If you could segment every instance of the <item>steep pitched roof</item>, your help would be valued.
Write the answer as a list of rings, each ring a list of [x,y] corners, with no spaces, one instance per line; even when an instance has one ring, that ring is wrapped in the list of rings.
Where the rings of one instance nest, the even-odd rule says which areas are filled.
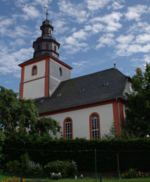
[[[54,111],[58,111],[58,110],[70,108],[94,103],[114,99],[114,98],[123,96],[123,92],[126,84],[126,81],[128,77],[122,74],[119,70],[112,68],[113,69],[109,69],[91,74],[83,76],[76,78],[70,79],[66,81],[61,82],[51,97],[45,98],[44,101],[41,99],[35,101],[35,104],[38,109],[40,114],[43,113]],[[106,86],[104,86],[104,85],[106,82],[110,83]],[[57,97],[58,94],[61,94],[61,96]],[[83,88],[84,90],[82,91],[79,90]]]

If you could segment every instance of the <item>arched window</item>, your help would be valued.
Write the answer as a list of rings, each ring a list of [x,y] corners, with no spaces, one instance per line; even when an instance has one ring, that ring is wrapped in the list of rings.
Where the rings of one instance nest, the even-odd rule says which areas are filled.
[[[46,29],[46,34],[48,34],[48,29]]]
[[[92,113],[90,116],[90,139],[95,138],[100,138],[100,121],[99,114],[97,113]]]
[[[49,50],[49,44],[47,42],[46,47],[46,49]]]
[[[64,121],[63,132],[64,130],[64,137],[68,138],[73,139],[73,130],[72,132],[73,128],[73,123],[71,118],[66,118]]]
[[[59,75],[62,76],[62,70],[63,69],[59,68]]]
[[[38,45],[38,52],[40,49],[40,45]]]
[[[37,66],[35,66],[37,65],[33,66],[32,71],[32,75],[37,75]]]

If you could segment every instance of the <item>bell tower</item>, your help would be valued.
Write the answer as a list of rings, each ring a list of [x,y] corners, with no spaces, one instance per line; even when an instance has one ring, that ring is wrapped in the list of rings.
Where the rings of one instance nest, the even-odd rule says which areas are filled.
[[[48,11],[46,14],[46,19],[47,20],[43,21],[41,28],[40,26],[41,33],[41,37],[37,38],[38,39],[34,42],[33,43],[34,53],[33,57],[35,58],[43,55],[46,53],[48,53],[57,58],[59,57],[58,51],[60,46],[60,45],[56,40],[56,39],[52,37],[52,32],[54,29],[51,22],[48,19]]]
[[[21,73],[20,94],[20,98],[25,98],[38,99],[42,98],[51,97],[51,96],[58,86],[59,86],[60,82],[67,80],[71,78],[71,73],[72,67],[71,67],[65,63],[60,60],[59,61],[59,56],[58,52],[60,45],[56,40],[56,39],[52,37],[52,32],[54,29],[51,22],[48,19],[48,9],[46,15],[46,19],[47,20],[43,21],[41,28],[40,26],[41,31],[41,37],[37,38],[37,39],[33,44],[34,51],[33,58],[24,62],[18,65],[21,67]]]

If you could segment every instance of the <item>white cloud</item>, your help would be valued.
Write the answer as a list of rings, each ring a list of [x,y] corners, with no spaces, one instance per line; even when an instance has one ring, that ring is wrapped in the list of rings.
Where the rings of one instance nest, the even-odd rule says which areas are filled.
[[[25,5],[22,9],[25,13],[24,19],[28,20],[28,19],[32,18],[30,19],[35,19],[39,17],[40,17],[41,14],[39,12],[34,6],[29,6]]]
[[[78,32],[74,32],[73,35],[74,38],[85,40],[87,39],[87,37],[89,34],[83,30],[79,30]]]
[[[124,7],[124,5],[122,5],[117,2],[113,2],[111,6],[110,5],[106,8],[108,9],[112,9],[111,8],[115,10],[116,10],[120,9]]]
[[[137,44],[138,43],[143,43],[141,44],[146,43],[150,42],[150,34],[141,34],[143,35],[138,35],[136,39]]]
[[[17,39],[14,41],[9,42],[9,45],[12,46],[22,46],[26,44],[26,42],[22,39]]]
[[[28,27],[25,25],[22,25],[15,27],[15,31],[14,29],[13,34],[11,33],[10,33],[7,35],[11,37],[11,38],[26,37],[30,36],[33,34],[31,33],[33,32],[29,31],[29,27]]]
[[[86,25],[85,28],[86,31],[90,31],[94,34],[95,34],[103,30],[104,28],[104,26],[100,23],[96,23],[91,26],[92,25]]]
[[[4,35],[2,34],[8,34],[8,27],[13,24],[14,20],[12,19],[1,17],[0,21],[1,19],[0,24],[0,34]]]
[[[145,53],[150,51],[150,43],[148,44],[143,46],[138,44],[131,44],[133,45],[125,44],[120,44],[115,47],[119,50],[116,50],[116,55],[121,56],[129,56],[135,53]]]
[[[129,7],[128,6],[128,11],[125,15],[127,19],[127,20],[131,20],[136,19],[134,20],[139,21],[141,16],[143,13],[147,13],[148,12],[148,8],[147,5],[135,5],[137,6]]]
[[[72,62],[72,66],[73,65],[77,67],[82,67],[87,66],[85,65],[89,62],[87,61],[81,61],[77,62]]]
[[[88,9],[92,11],[99,10],[97,9],[102,9],[111,1],[109,0],[84,0],[87,4]]]
[[[150,63],[150,54],[147,54],[142,57],[144,58],[140,60],[140,61],[148,63]]]
[[[69,28],[68,27],[64,27],[65,24],[66,26],[67,22],[65,20],[59,19],[57,20],[55,20],[54,24],[53,22],[53,26],[55,27],[55,29],[54,33],[57,34],[61,34],[68,30]]]
[[[121,35],[115,40],[122,44],[127,44],[131,42],[133,42],[131,41],[135,38],[134,37],[133,35],[129,35],[125,36],[123,35]]]
[[[115,44],[115,41],[113,40],[114,34],[108,33],[110,34],[106,34],[101,37],[100,37],[98,41],[99,41],[99,43],[96,47],[96,49],[98,49],[105,46],[105,44],[109,46],[111,46]]]
[[[15,77],[20,77],[20,67],[17,65],[23,62],[24,61],[29,60],[27,59],[31,58],[31,55],[33,55],[33,49],[31,48],[23,48],[15,52],[10,52],[10,50],[6,47],[0,46],[0,73],[2,74],[6,74],[10,73],[14,74]]]
[[[102,22],[106,24],[108,25],[105,27],[105,31],[109,31],[110,32],[115,31],[119,31],[117,30],[123,26],[119,23],[119,21],[122,16],[122,14],[118,12],[113,12],[113,13],[106,15],[102,17],[96,17],[90,20],[90,22],[94,24],[94,23],[100,21],[98,22]]]
[[[59,8],[62,13],[63,11],[63,14],[68,16],[68,15],[77,19],[75,21],[79,23],[83,23],[84,22],[87,20],[87,16],[88,16],[85,10],[83,10],[83,8],[82,4],[73,4],[68,0],[69,1],[64,0],[60,0],[58,3]]]
[[[141,32],[145,32],[149,33],[150,31],[150,24],[149,24],[146,22],[136,22],[138,23],[132,25],[132,27],[131,25],[127,31],[127,33],[132,33]]]

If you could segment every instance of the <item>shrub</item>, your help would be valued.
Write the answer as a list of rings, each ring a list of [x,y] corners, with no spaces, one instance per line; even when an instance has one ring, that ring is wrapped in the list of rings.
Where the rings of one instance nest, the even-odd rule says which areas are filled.
[[[137,177],[137,172],[135,168],[131,168],[129,169],[124,173],[121,174],[121,177],[124,178],[133,178]]]
[[[77,172],[76,165],[74,161],[68,162],[70,161],[62,161],[56,160],[58,161],[54,161],[49,163],[45,166],[44,167],[44,172],[48,175],[50,175],[50,173],[61,173],[62,177],[69,177],[67,176],[71,177],[75,175],[76,173],[77,175]]]
[[[15,174],[20,173],[21,169],[20,171],[21,167],[21,163],[20,165],[19,161],[15,160],[16,161],[9,161],[6,165],[6,172],[11,173],[17,173]]]
[[[25,172],[28,174],[42,174],[43,172],[42,166],[38,163],[32,162],[34,161],[29,161],[28,164],[27,168]]]

